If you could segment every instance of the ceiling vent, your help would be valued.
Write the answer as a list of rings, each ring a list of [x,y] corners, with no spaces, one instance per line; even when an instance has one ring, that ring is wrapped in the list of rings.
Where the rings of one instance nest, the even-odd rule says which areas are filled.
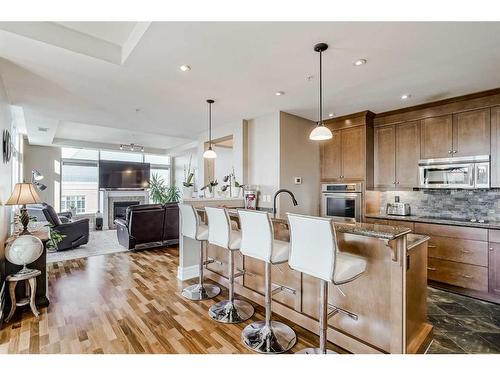
[[[47,127],[38,127],[38,131],[42,132],[46,132],[50,129]]]

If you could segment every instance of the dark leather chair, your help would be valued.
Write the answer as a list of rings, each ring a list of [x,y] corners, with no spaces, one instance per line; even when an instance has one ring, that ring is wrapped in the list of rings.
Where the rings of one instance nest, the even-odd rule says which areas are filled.
[[[117,225],[117,235],[119,243],[123,246],[129,249],[134,249],[139,245],[158,246],[170,245],[178,243],[178,235],[179,216],[177,203],[164,205],[157,204],[135,205],[127,208],[125,219],[115,219],[114,223]]]
[[[31,205],[27,206],[29,215],[36,217],[38,221],[46,221],[52,225],[53,229],[58,231],[64,237],[57,247],[57,251],[61,251],[75,248],[88,243],[89,239],[89,218],[73,220],[70,212],[57,214],[53,207],[45,203],[37,205]]]

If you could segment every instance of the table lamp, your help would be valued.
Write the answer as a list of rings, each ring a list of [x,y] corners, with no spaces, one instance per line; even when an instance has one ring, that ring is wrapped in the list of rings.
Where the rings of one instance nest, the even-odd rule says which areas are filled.
[[[30,233],[27,228],[30,220],[29,215],[27,211],[26,204],[32,204],[41,203],[40,198],[35,189],[33,184],[24,182],[22,183],[17,183],[10,197],[5,204],[8,205],[22,205],[20,212],[20,219],[23,226],[23,230],[21,235],[31,234]]]

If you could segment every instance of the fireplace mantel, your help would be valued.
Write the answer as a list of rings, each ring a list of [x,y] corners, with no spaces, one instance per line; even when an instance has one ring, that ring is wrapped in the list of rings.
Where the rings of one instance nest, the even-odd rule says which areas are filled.
[[[113,212],[114,208],[113,206],[115,202],[134,201],[138,201],[142,204],[149,204],[149,191],[145,190],[99,190],[100,200],[100,211],[103,217],[103,229],[113,229],[116,227],[113,223]]]

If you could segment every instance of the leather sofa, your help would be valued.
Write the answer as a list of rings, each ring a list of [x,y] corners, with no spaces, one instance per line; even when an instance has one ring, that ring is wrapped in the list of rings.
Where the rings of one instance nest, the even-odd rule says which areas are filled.
[[[116,224],[118,241],[121,245],[129,249],[134,249],[138,246],[144,247],[163,246],[175,245],[179,243],[179,212],[177,203],[169,203],[164,205],[156,204],[152,204],[134,205],[127,208],[125,219],[115,219],[114,222]]]
[[[46,221],[52,225],[52,229],[56,230],[64,237],[57,247],[57,251],[62,251],[75,248],[88,243],[89,239],[89,218],[73,220],[70,212],[58,213],[54,210],[54,208],[46,203],[41,204],[31,205],[27,207],[29,215],[35,217],[39,221]]]

